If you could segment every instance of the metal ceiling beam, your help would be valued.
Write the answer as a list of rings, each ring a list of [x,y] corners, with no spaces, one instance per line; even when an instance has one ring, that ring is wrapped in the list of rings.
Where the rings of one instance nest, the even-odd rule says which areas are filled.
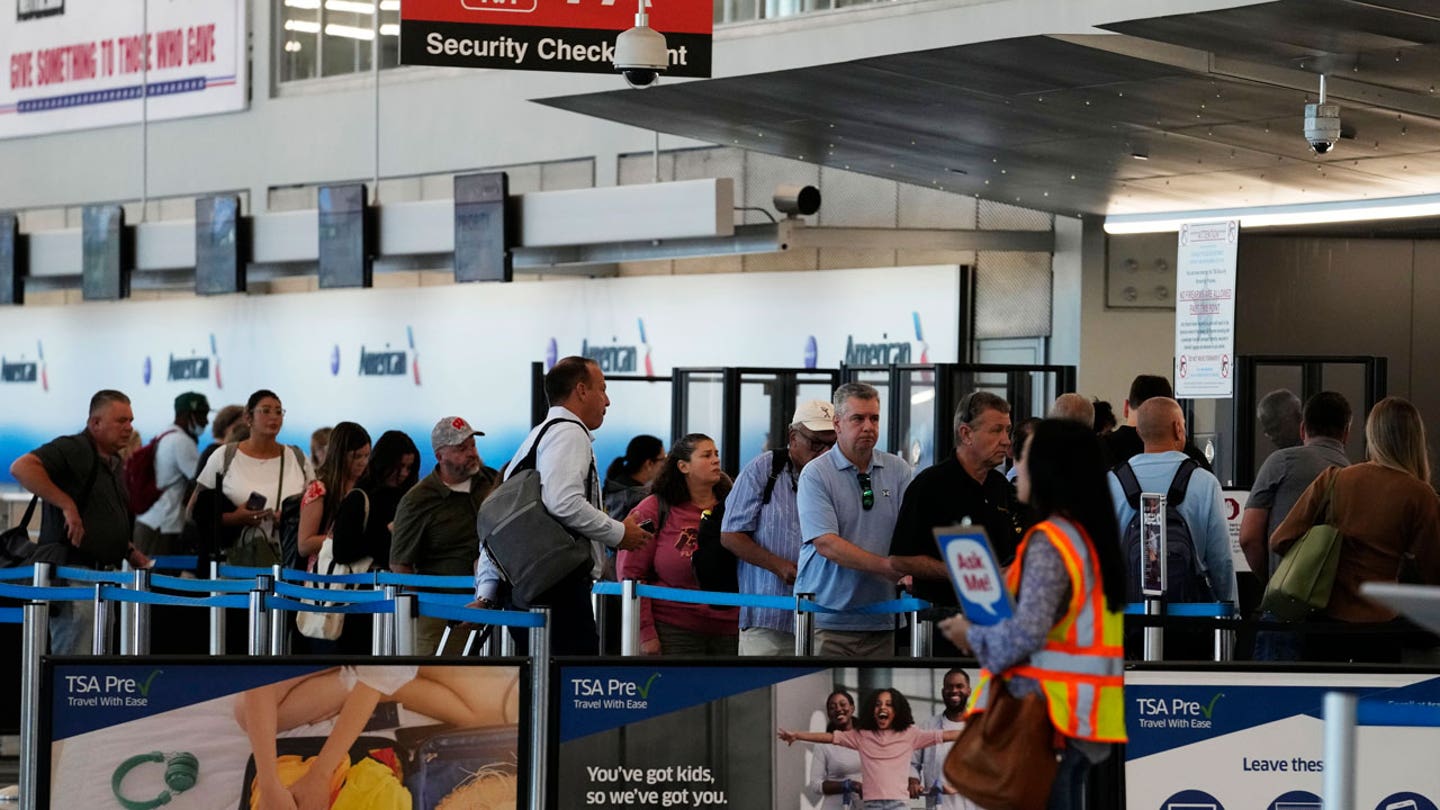
[[[1014,252],[1054,252],[1054,230],[1034,231],[820,227],[809,226],[798,220],[785,220],[778,223],[737,226],[733,237],[633,241],[544,248],[515,248],[514,265],[517,272],[616,263],[728,256],[807,249],[985,251]]]

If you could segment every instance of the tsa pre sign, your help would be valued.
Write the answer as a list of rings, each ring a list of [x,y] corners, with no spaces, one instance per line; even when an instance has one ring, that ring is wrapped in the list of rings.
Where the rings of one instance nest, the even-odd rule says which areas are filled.
[[[401,5],[401,62],[405,64],[500,69],[611,73],[616,35],[634,26],[637,0],[406,0]],[[711,75],[712,4],[685,1],[653,4],[647,11],[651,27],[666,37],[670,63],[665,75],[705,78]]]

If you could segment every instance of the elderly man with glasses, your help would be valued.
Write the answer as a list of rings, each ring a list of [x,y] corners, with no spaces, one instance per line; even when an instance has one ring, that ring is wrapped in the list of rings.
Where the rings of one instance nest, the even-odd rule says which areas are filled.
[[[890,560],[890,543],[901,502],[913,470],[900,456],[876,450],[880,427],[880,399],[875,387],[861,383],[847,383],[834,392],[836,445],[803,469],[798,483],[797,502],[802,542],[794,593],[814,593],[817,604],[842,613],[823,613],[816,616],[816,652],[822,656],[883,657],[894,655],[894,616],[855,614],[852,609],[894,598],[899,577]]]
[[[899,573],[913,577],[912,593],[938,607],[932,619],[954,614],[957,601],[933,534],[933,528],[958,524],[966,519],[985,529],[1001,565],[1011,564],[1023,532],[1034,523],[1027,508],[1018,502],[1013,484],[998,469],[1011,449],[1011,409],[1006,399],[986,391],[976,391],[963,398],[954,416],[955,453],[918,474],[906,492],[891,543],[891,564]],[[938,629],[932,636],[932,653],[938,657],[961,655]],[[1021,448],[1015,448],[1014,457],[1019,458]]]
[[[739,558],[738,585],[741,594],[791,596],[801,547],[800,526],[796,503],[799,476],[810,462],[832,448],[836,441],[833,404],[822,399],[800,403],[790,423],[786,447],[761,453],[740,472],[727,499],[721,537],[722,544]],[[793,612],[776,609],[741,607],[739,650],[741,655],[789,655],[794,653]]]

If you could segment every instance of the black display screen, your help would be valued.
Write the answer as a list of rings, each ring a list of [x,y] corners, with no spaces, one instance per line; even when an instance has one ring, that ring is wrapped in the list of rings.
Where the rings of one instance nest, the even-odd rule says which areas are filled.
[[[14,214],[0,213],[0,305],[24,304],[24,292],[23,265],[18,256],[19,252],[18,218]]]
[[[197,295],[208,295],[241,292],[245,290],[244,268],[240,258],[240,205],[237,196],[200,197],[196,201],[196,263],[195,286]]]
[[[121,205],[87,205],[83,210],[82,247],[82,291],[84,300],[117,300],[129,297],[129,268],[125,266],[123,245],[124,227],[124,213]]]
[[[370,287],[372,282],[372,270],[365,187],[362,183],[349,185],[320,187],[318,197],[319,252],[319,287],[327,288]]]
[[[456,282],[489,281],[513,281],[512,230],[507,219],[508,175],[502,172],[455,176],[454,182],[455,204],[454,269]]]

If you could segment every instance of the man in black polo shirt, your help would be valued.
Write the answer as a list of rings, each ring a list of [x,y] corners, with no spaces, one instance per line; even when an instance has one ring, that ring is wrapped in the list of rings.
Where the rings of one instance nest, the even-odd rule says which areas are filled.
[[[1033,522],[1024,506],[1017,501],[1012,484],[997,470],[1010,446],[1010,405],[1001,397],[986,391],[976,391],[965,397],[956,411],[954,425],[957,446],[954,455],[917,474],[906,490],[891,542],[892,566],[913,578],[912,593],[936,606],[952,607],[958,604],[932,532],[935,527],[956,525],[966,518],[985,529],[1002,567],[1011,563],[1024,532]],[[932,638],[934,656],[960,656],[960,652],[937,629]]]
[[[92,568],[114,568],[127,558],[135,567],[148,567],[149,559],[131,545],[132,523],[119,452],[126,447],[133,432],[133,413],[128,396],[116,390],[101,390],[92,397],[86,429],[78,434],[59,437],[16,460],[9,469],[14,479],[44,502],[40,542],[35,559],[62,565]],[[59,602],[50,624],[50,648],[55,654],[87,654],[92,650],[93,624],[92,602]]]

